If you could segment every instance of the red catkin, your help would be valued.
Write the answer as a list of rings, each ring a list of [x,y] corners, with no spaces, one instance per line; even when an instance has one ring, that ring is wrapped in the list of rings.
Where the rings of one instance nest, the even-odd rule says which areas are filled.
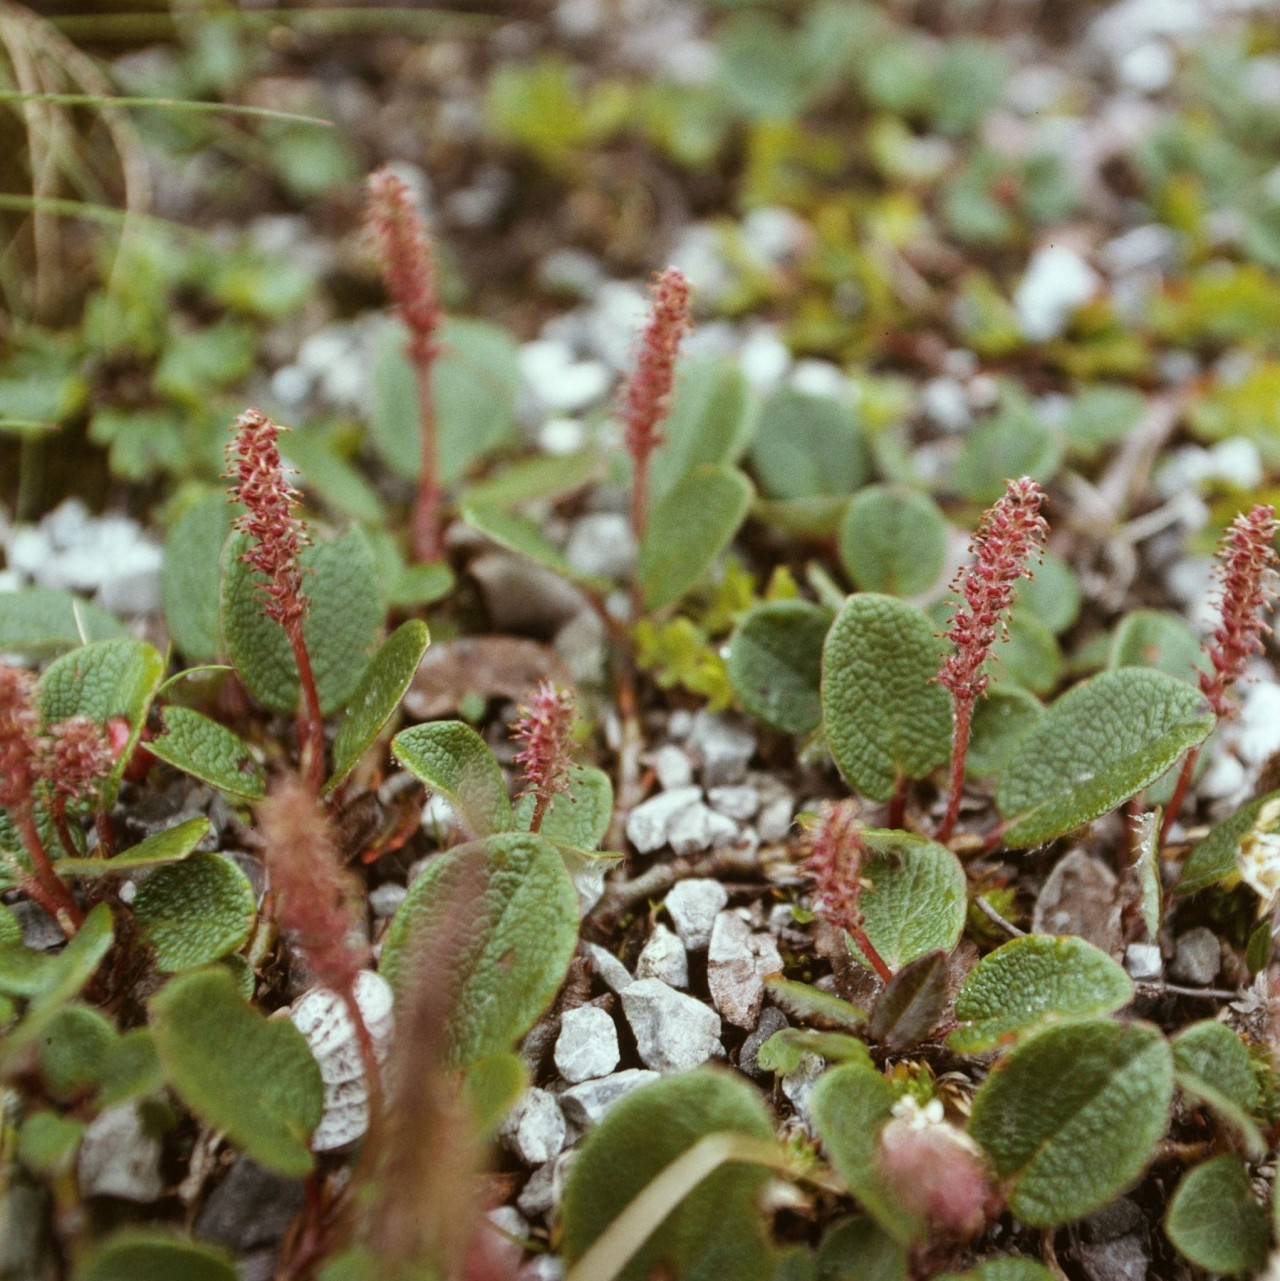
[[[1275,510],[1271,505],[1257,504],[1246,514],[1237,515],[1219,543],[1217,572],[1221,588],[1219,607],[1220,620],[1206,649],[1213,670],[1200,673],[1199,686],[1217,716],[1225,719],[1236,710],[1228,695],[1232,687],[1243,676],[1250,658],[1263,649],[1262,637],[1271,630],[1264,616],[1275,600],[1277,559],[1274,545],[1277,529]],[[1166,840],[1186,797],[1199,755],[1199,747],[1188,751],[1162,822],[1161,840]]]
[[[649,460],[653,452],[663,441],[661,426],[668,412],[674,380],[674,370],[680,342],[690,327],[688,281],[678,269],[669,266],[656,279],[652,288],[652,305],[649,318],[641,336],[635,367],[623,390],[621,408],[625,429],[625,444],[634,467],[631,509],[631,524],[638,543],[643,536],[647,517]]]
[[[962,594],[946,636],[953,648],[942,664],[937,680],[953,695],[954,724],[948,809],[937,835],[940,842],[949,839],[958,815],[974,705],[986,689],[990,678],[984,669],[996,642],[1007,634],[1007,622],[1019,579],[1032,573],[1028,562],[1040,557],[1048,527],[1039,512],[1045,496],[1037,483],[1026,476],[1008,482],[1005,494],[985,513],[972,541],[973,562],[959,573],[953,585]]]
[[[522,706],[511,734],[522,746],[514,759],[522,767],[526,780],[524,793],[535,796],[535,807],[530,829],[537,833],[555,794],[569,794],[572,759],[570,736],[575,716],[574,698],[571,692],[558,688],[551,680],[543,680],[534,690],[526,705]]]
[[[438,333],[443,317],[437,290],[435,266],[429,234],[406,183],[386,168],[375,173],[368,179],[368,225],[382,260],[384,285],[409,333],[407,355],[414,370],[418,388],[421,467],[413,523],[414,552],[420,561],[436,561],[442,554],[440,507],[442,495],[439,479],[437,438],[432,383],[435,362],[440,352]]]
[[[816,898],[815,908],[826,921],[849,934],[882,980],[888,982],[893,975],[865,933],[859,901],[864,885],[861,876],[863,847],[858,804],[850,798],[842,801],[824,803],[809,828],[804,841],[806,869],[813,881]]]
[[[245,509],[234,524],[251,539],[241,558],[265,578],[258,591],[267,615],[281,626],[289,642],[299,674],[301,694],[297,725],[304,774],[318,790],[324,771],[324,729],[317,688],[304,633],[308,603],[303,587],[303,570],[299,559],[302,548],[310,542],[305,526],[297,514],[299,496],[285,478],[277,442],[281,428],[255,408],[244,411],[233,426],[235,436],[227,450],[230,501],[241,503]]]
[[[29,672],[0,664],[0,807],[7,811],[22,840],[31,866],[30,874],[15,862],[13,869],[20,889],[54,918],[67,936],[71,936],[83,921],[83,914],[72,895],[57,875],[41,837],[36,819],[35,790],[42,774],[42,762],[49,746],[41,731],[39,717],[31,701],[32,681]]]

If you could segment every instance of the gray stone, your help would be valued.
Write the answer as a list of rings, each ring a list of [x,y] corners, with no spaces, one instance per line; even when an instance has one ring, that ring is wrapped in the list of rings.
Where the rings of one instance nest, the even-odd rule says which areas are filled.
[[[728,904],[728,892],[719,881],[708,878],[690,878],[677,883],[666,895],[664,905],[677,933],[687,948],[693,952],[708,947],[716,915]]]
[[[768,801],[762,806],[756,821],[756,829],[762,843],[778,843],[785,839],[791,827],[795,809],[795,799],[788,794]]]
[[[628,815],[626,829],[627,838],[639,853],[652,853],[667,844],[669,827],[682,811],[701,801],[702,791],[694,785],[660,793],[636,806]]]
[[[407,895],[407,887],[396,882],[385,882],[370,892],[368,897],[369,907],[374,916],[380,919],[386,919],[392,917]]]
[[[1110,955],[1119,955],[1122,936],[1119,884],[1115,873],[1101,861],[1080,849],[1074,849],[1061,858],[1046,879],[1036,903],[1033,915],[1032,932],[1056,935],[1078,934]]]
[[[9,905],[10,912],[17,918],[22,931],[22,942],[24,946],[39,951],[47,951],[66,943],[66,938],[54,919],[36,904],[26,899],[20,899]]]
[[[825,1061],[817,1054],[804,1054],[792,1072],[781,1078],[780,1085],[782,1092],[789,1101],[804,1124],[811,1132],[814,1128],[809,1110],[809,1101],[814,1089],[825,1070]]]
[[[554,1062],[562,1078],[572,1084],[606,1076],[616,1068],[620,1057],[618,1038],[613,1018],[602,1007],[589,1005],[566,1011],[561,1017],[560,1028],[554,1051]]]
[[[1171,975],[1176,979],[1195,986],[1209,986],[1218,975],[1221,965],[1221,950],[1217,934],[1205,927],[1195,927],[1180,935],[1175,945],[1175,956],[1170,967]]]
[[[593,943],[586,943],[585,948],[593,970],[605,985],[616,993],[620,993],[634,981],[631,975],[621,961],[605,948]]]
[[[1083,1243],[1079,1246],[1079,1261],[1088,1281],[1147,1281],[1152,1260],[1147,1242],[1139,1234],[1131,1234],[1108,1241],[1093,1244]]]
[[[740,783],[756,748],[755,734],[741,718],[721,713],[712,713],[704,710],[696,714],[687,740],[689,749],[701,764],[701,775],[704,786],[712,787]]]
[[[659,1072],[677,1072],[691,1069],[724,1052],[720,1042],[720,1019],[716,1012],[695,998],[679,992],[656,979],[642,979],[631,984],[621,995],[623,1008],[636,1040],[638,1054],[645,1066]]]
[[[700,801],[682,810],[672,819],[667,828],[667,839],[672,849],[680,856],[688,856],[709,849],[722,847],[733,842],[739,832],[738,824]]]
[[[263,1168],[246,1156],[240,1156],[206,1201],[195,1223],[195,1236],[238,1250],[249,1250],[278,1243],[303,1204],[304,1190],[303,1180],[287,1178]]]
[[[1154,944],[1133,943],[1127,946],[1124,956],[1124,967],[1132,978],[1140,980],[1151,980],[1158,979],[1162,973],[1163,963],[1159,947]]]
[[[722,911],[716,917],[710,938],[707,977],[712,999],[717,1009],[726,1020],[745,1029],[754,1028],[763,1000],[763,978],[782,970],[783,963],[773,936],[765,933],[754,933],[746,921],[733,911]]]
[[[530,1225],[518,1209],[509,1205],[501,1205],[487,1212],[486,1218],[498,1231],[518,1240],[527,1239],[530,1234]]]
[[[479,584],[493,625],[497,631],[552,635],[587,605],[580,591],[560,576],[535,564],[527,559],[503,552],[481,554],[469,563],[469,572]]]
[[[499,1136],[512,1153],[526,1165],[533,1166],[540,1165],[558,1155],[567,1141],[565,1118],[555,1096],[546,1090],[534,1087],[526,1092],[504,1122]]]
[[[531,1219],[543,1218],[548,1215],[556,1203],[555,1172],[558,1161],[550,1161],[536,1168],[527,1180],[516,1201],[517,1207],[522,1214]]]
[[[159,1168],[161,1146],[158,1138],[147,1133],[134,1104],[128,1103],[102,1111],[86,1128],[77,1157],[77,1175],[81,1197],[104,1195],[140,1203],[149,1203],[161,1197],[164,1187]]]
[[[742,822],[749,821],[760,809],[760,796],[755,788],[747,785],[731,785],[712,788],[708,793],[708,800],[713,809],[729,818]]]
[[[687,953],[684,945],[676,934],[660,922],[655,925],[652,933],[636,962],[636,979],[655,978],[677,989],[688,989],[689,977]]]
[[[582,516],[574,524],[565,548],[565,557],[576,570],[583,574],[612,579],[623,578],[631,572],[636,556],[636,546],[628,516],[622,513],[606,512],[593,512]]]
[[[653,754],[652,762],[660,787],[665,791],[687,787],[692,783],[694,775],[693,766],[687,754],[679,747],[673,744],[665,744]]]
[[[560,1104],[566,1118],[570,1122],[584,1128],[597,1124],[614,1102],[635,1089],[660,1079],[659,1072],[638,1069],[628,1069],[611,1076],[581,1083],[560,1094]]]
[[[759,1080],[770,1080],[774,1074],[759,1068],[758,1055],[761,1048],[768,1039],[777,1032],[789,1026],[788,1020],[777,1007],[769,1006],[762,1011],[757,1027],[746,1039],[740,1048],[738,1063],[740,1069]]]

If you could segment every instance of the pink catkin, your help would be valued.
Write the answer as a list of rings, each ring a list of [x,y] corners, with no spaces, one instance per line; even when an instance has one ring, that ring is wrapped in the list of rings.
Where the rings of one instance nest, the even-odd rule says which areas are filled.
[[[26,670],[0,664],[0,808],[5,808],[21,837],[31,865],[31,876],[16,868],[20,888],[51,915],[69,937],[84,919],[77,903],[56,873],[40,835],[36,819],[35,790],[42,776],[42,762],[48,749],[48,739],[42,734],[39,716],[31,701],[33,682]]]
[[[234,523],[253,540],[241,558],[268,579],[260,591],[266,613],[289,633],[300,625],[307,611],[299,554],[310,540],[298,515],[299,496],[285,478],[278,446],[279,427],[255,408],[241,414],[232,428],[236,435],[227,450],[230,501],[242,503],[245,510]]]
[[[535,809],[530,830],[538,831],[555,794],[568,794],[572,761],[570,736],[575,714],[573,695],[569,691],[560,689],[550,680],[543,680],[534,690],[527,704],[522,707],[511,734],[522,746],[514,759],[522,767],[526,780],[525,793],[535,796]]]
[[[973,709],[977,699],[985,692],[990,678],[984,669],[997,641],[1005,635],[1018,580],[1031,574],[1028,562],[1041,555],[1048,526],[1039,512],[1045,496],[1037,483],[1027,477],[1009,481],[1005,493],[983,517],[970,547],[975,559],[954,581],[963,599],[957,604],[947,637],[953,647],[939,671],[938,680],[953,696],[955,718],[948,808],[937,838],[948,840],[958,815]]]
[[[289,642],[298,671],[301,693],[297,722],[304,773],[318,790],[324,769],[324,739],[323,718],[303,626],[308,608],[299,553],[310,541],[305,527],[297,514],[299,496],[285,478],[278,447],[279,427],[259,411],[251,408],[240,415],[232,429],[236,436],[227,448],[231,500],[242,504],[246,510],[235,520],[235,527],[248,535],[251,543],[241,558],[266,578],[258,591],[267,615],[281,626]]]
[[[1200,687],[1218,716],[1225,717],[1233,711],[1226,693],[1244,674],[1249,659],[1263,648],[1262,636],[1270,631],[1264,616],[1276,596],[1275,570],[1277,561],[1274,543],[1277,528],[1274,507],[1258,504],[1247,514],[1237,515],[1220,543],[1218,572],[1222,588],[1219,622],[1207,651],[1214,670],[1200,674]]]
[[[663,441],[661,426],[668,412],[674,381],[675,364],[681,340],[690,327],[689,310],[689,285],[683,274],[674,267],[667,267],[656,279],[652,289],[652,309],[640,340],[635,367],[622,393],[621,407],[625,428],[625,444],[634,466],[631,520],[637,540],[643,535],[648,503],[648,467],[651,454]]]
[[[1274,507],[1259,503],[1247,514],[1238,514],[1219,543],[1217,572],[1221,586],[1220,620],[1206,649],[1213,671],[1200,673],[1199,686],[1218,718],[1229,717],[1235,710],[1228,696],[1231,687],[1243,676],[1250,658],[1262,650],[1262,636],[1270,631],[1264,615],[1276,597],[1275,569],[1277,562],[1274,544],[1277,528]],[[1161,842],[1167,839],[1188,792],[1199,754],[1198,746],[1187,753],[1165,812],[1160,834]]]
[[[116,755],[105,727],[85,716],[75,716],[52,725],[49,732],[50,746],[43,762],[43,770],[55,794],[69,801],[84,801],[92,799],[99,785],[111,771]]]
[[[437,291],[435,266],[429,234],[406,183],[385,168],[368,179],[368,225],[382,260],[384,283],[409,334],[407,353],[417,381],[421,463],[417,497],[413,517],[413,540],[415,555],[422,561],[435,561],[443,553],[440,508],[442,496],[432,383],[435,362],[441,351],[437,334],[444,318]]]
[[[312,791],[295,777],[282,778],[256,811],[274,898],[276,921],[288,935],[319,982],[353,1003],[352,991],[357,974],[368,962],[367,948],[354,942],[353,884],[340,866],[328,823]]]

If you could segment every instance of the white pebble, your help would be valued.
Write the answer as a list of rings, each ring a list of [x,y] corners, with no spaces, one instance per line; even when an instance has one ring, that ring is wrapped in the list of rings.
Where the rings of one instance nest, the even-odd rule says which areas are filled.
[[[620,1057],[618,1038],[614,1021],[606,1011],[597,1006],[584,1006],[564,1012],[554,1052],[555,1065],[563,1079],[573,1084],[606,1076],[616,1068]]]
[[[664,905],[678,935],[688,950],[698,951],[708,947],[717,914],[728,904],[728,892],[718,880],[707,878],[691,878],[679,882],[666,895]]]
[[[636,962],[636,979],[655,978],[677,989],[688,989],[689,977],[687,953],[684,945],[676,934],[659,921]]]

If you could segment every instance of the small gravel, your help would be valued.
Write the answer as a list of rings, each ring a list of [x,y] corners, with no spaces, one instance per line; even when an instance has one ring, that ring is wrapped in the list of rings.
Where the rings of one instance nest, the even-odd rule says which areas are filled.
[[[1206,927],[1195,927],[1180,935],[1176,942],[1174,958],[1170,966],[1170,974],[1177,980],[1195,986],[1209,986],[1218,975],[1221,965],[1221,947],[1217,935]]]
[[[522,1098],[506,1119],[500,1131],[500,1138],[512,1153],[527,1166],[537,1166],[551,1160],[561,1152],[567,1140],[565,1117],[556,1096],[545,1090],[533,1086]]]
[[[606,1011],[597,1006],[584,1006],[564,1012],[554,1052],[555,1066],[565,1081],[574,1084],[606,1076],[617,1067],[620,1055],[617,1033],[614,1021]]]
[[[621,994],[623,1008],[635,1038],[639,1057],[647,1067],[660,1072],[676,1072],[692,1069],[712,1058],[724,1055],[720,1040],[720,1019],[716,1012],[696,998],[679,992],[656,979],[643,979],[635,982]]]
[[[634,981],[624,965],[608,950],[594,943],[585,943],[585,949],[590,963],[593,970],[603,983],[615,993],[620,993]]]
[[[598,1123],[614,1102],[635,1089],[660,1079],[660,1074],[656,1071],[637,1069],[627,1069],[611,1076],[581,1083],[560,1094],[560,1105],[567,1120],[573,1124],[585,1128]]]
[[[708,878],[690,878],[680,882],[669,891],[664,901],[664,905],[677,933],[687,949],[698,952],[708,947],[716,916],[728,903],[728,892],[719,881]]]
[[[701,803],[702,795],[701,789],[695,786],[687,786],[660,793],[635,807],[627,818],[626,830],[627,838],[636,850],[643,854],[654,852],[667,844],[669,831],[675,820],[684,810]]]
[[[754,1028],[763,1002],[763,979],[768,975],[782,970],[783,962],[773,937],[766,933],[755,933],[744,919],[734,911],[722,911],[716,916],[710,939],[707,976],[710,992],[716,1008],[726,1020],[744,1029]]]
[[[655,978],[677,989],[687,989],[689,984],[689,972],[687,952],[680,938],[659,921],[655,926],[636,963],[636,979]]]

